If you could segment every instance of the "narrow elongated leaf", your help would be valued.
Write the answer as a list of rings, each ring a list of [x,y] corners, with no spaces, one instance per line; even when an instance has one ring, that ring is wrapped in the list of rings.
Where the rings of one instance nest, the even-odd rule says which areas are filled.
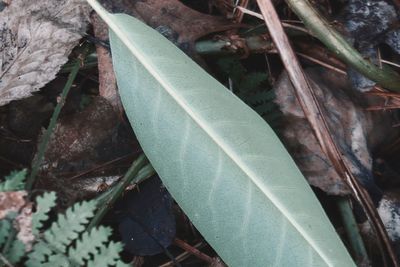
[[[306,181],[281,143],[269,126],[259,116],[157,32],[130,16],[119,14],[109,14],[94,0],[87,0],[111,28],[110,37],[114,66],[123,104],[136,134],[148,158],[175,199],[208,241],[229,266],[355,266]]]

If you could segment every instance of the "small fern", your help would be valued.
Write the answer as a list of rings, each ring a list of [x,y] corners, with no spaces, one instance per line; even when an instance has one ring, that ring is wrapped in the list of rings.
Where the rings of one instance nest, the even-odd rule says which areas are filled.
[[[68,253],[69,257],[73,258],[76,262],[80,264],[84,264],[84,261],[89,259],[91,255],[96,255],[98,252],[98,248],[102,247],[104,243],[106,243],[111,234],[111,229],[109,228],[101,226],[97,228],[94,228],[88,232],[84,232],[79,240],[75,246],[70,248]]]
[[[48,214],[52,208],[56,206],[56,195],[53,191],[36,197],[36,212],[32,214],[32,232],[36,239],[34,244],[30,253],[26,256],[25,244],[15,238],[16,229],[13,228],[13,221],[17,215],[16,213],[8,213],[5,219],[0,220],[0,264],[24,266],[32,267],[45,266],[53,267],[60,266],[130,266],[120,261],[119,253],[122,251],[122,244],[118,242],[110,242],[111,229],[103,226],[86,231],[87,224],[94,215],[96,208],[96,201],[85,201],[75,204],[66,210],[65,214],[58,214],[57,220],[46,230],[42,229],[45,223],[49,218]],[[5,178],[4,182],[0,183],[0,189],[3,191],[13,191],[23,189],[26,173],[26,169],[18,172],[14,172]]]
[[[85,226],[89,221],[90,218],[94,216],[94,212],[96,208],[96,201],[91,201],[87,202],[76,203],[72,208],[68,208],[65,215],[61,214],[58,216],[58,220],[51,225],[50,229],[45,232],[44,236],[46,241],[54,248],[62,253],[66,253],[66,247],[71,244],[71,242],[79,237],[79,234],[85,230]]]
[[[0,192],[18,191],[24,189],[24,184],[26,177],[27,171],[28,170],[24,169],[20,171],[14,171],[9,174],[11,175],[6,176],[4,181],[0,183]]]
[[[108,246],[104,245],[101,246],[99,250],[100,252],[96,255],[95,255],[93,260],[89,261],[87,266],[90,267],[104,267],[117,264],[119,266],[127,266],[129,265],[123,263],[119,260],[118,262],[119,254],[122,250],[122,243],[110,242]]]
[[[25,245],[20,240],[16,239],[12,244],[11,247],[8,252],[4,255],[8,260],[11,264],[15,264],[19,262],[23,257],[25,254]]]
[[[274,91],[270,89],[268,75],[264,72],[249,72],[244,66],[239,58],[230,57],[228,58],[222,58],[217,61],[217,65],[223,74],[231,79],[233,83],[233,90],[237,96],[255,111],[274,128],[278,128],[279,118],[281,117],[281,113],[278,107],[274,102],[275,96]]]

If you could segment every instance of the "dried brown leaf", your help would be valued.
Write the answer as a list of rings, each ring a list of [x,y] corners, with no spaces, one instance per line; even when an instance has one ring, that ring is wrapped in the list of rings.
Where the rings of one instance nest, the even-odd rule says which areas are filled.
[[[227,30],[239,26],[222,17],[209,15],[199,12],[188,7],[178,0],[165,0],[161,1],[157,0],[143,0],[139,1],[121,0],[103,0],[102,4],[110,8],[114,12],[121,12],[129,14],[139,18],[149,25],[154,28],[161,26],[166,26],[173,30],[178,36],[178,43],[191,43],[201,37],[210,33]]]
[[[346,92],[349,87],[342,75],[329,73],[321,69],[314,68],[305,71],[319,103],[324,116],[330,129],[334,129],[332,135],[336,144],[344,151],[343,156],[356,177],[372,177],[372,160],[368,144],[369,133],[372,128],[372,113],[366,113],[361,106],[353,102],[351,98]],[[332,195],[344,195],[352,193],[345,182],[337,172],[330,160],[322,150],[318,142],[296,97],[295,91],[286,72],[281,75],[275,87],[276,101],[283,113],[286,121],[283,133],[285,140],[297,163],[311,185],[315,186]],[[380,126],[381,132],[385,132],[384,125]],[[391,129],[386,127],[386,132]]]
[[[9,212],[18,212],[26,203],[25,197],[27,196],[27,192],[25,191],[17,191],[13,192],[0,192],[0,219],[4,219],[6,217]]]
[[[90,9],[85,0],[53,0],[49,1],[43,0],[38,1],[14,0],[0,14],[0,106],[15,100],[30,96],[32,92],[37,91],[55,77],[60,68],[67,60],[68,55],[84,33],[87,25]]]
[[[322,113],[321,108],[314,91],[304,73],[291,46],[288,38],[284,30],[271,0],[257,0],[260,9],[273,40],[281,57],[284,66],[296,91],[297,98],[312,129],[323,151],[332,163],[336,170],[347,183],[352,190],[353,195],[354,195],[366,214],[374,229],[378,234],[381,246],[382,256],[387,252],[392,261],[394,266],[400,266],[392,247],[387,233],[371,198],[366,190],[360,183],[354,175],[354,171],[348,161],[343,157],[339,147],[335,142],[330,130],[327,122]],[[384,265],[387,265],[385,256],[383,257]]]

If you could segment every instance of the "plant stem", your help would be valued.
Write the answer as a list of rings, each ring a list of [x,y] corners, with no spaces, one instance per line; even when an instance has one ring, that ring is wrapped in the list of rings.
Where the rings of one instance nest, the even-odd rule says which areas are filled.
[[[348,199],[344,197],[340,197],[337,202],[338,207],[342,218],[345,230],[348,236],[348,238],[356,259],[358,263],[362,262],[365,263],[369,262],[368,255],[362,239],[360,235],[359,230],[355,218]]]
[[[374,81],[375,81],[384,87],[391,90],[400,91],[400,75],[388,68],[382,69],[362,57],[338,32],[332,28],[326,20],[318,14],[318,13],[307,0],[286,0],[291,9],[293,10],[304,23],[307,28],[312,31],[315,36],[340,58],[346,63],[351,66],[365,76]]]
[[[127,187],[127,189],[131,187],[131,186],[135,186],[154,175],[156,173],[154,169],[151,165],[150,163],[148,164],[142,168],[140,170],[136,176],[135,176]],[[110,197],[113,195],[116,188],[116,185],[111,188],[105,192],[104,192],[96,198],[97,204],[99,207],[105,205]],[[121,179],[122,180],[118,182],[120,182],[123,180]]]
[[[195,49],[197,53],[203,55],[226,54],[230,54],[239,52],[240,47],[235,46],[235,40],[202,40],[195,43]],[[255,53],[265,53],[269,51],[274,50],[274,46],[272,41],[264,38],[263,36],[252,36],[246,37],[241,39],[248,50],[248,52]]]
[[[138,176],[139,172],[142,168],[148,161],[148,160],[144,154],[142,154],[134,161],[124,176],[112,190],[106,195],[110,197],[105,201],[101,201],[97,204],[99,208],[95,215],[92,219],[87,228],[88,232],[89,231],[98,224],[111,207],[119,197],[127,186],[132,182],[132,180]]]
[[[2,255],[6,255],[9,251],[14,241],[17,236],[17,230],[13,227],[12,227],[8,235],[7,240],[2,250]]]
[[[80,69],[89,69],[97,66],[98,64],[97,54],[96,53],[92,53],[86,57]],[[72,63],[67,63],[61,68],[60,73],[68,73],[72,72],[75,66],[75,62],[70,62]]]
[[[0,260],[4,263],[2,264],[6,264],[4,265],[8,267],[13,267],[13,265],[6,259],[2,253],[0,253]]]
[[[71,88],[81,66],[81,60],[83,60],[86,55],[88,51],[88,45],[84,45],[82,52],[75,61],[66,83],[64,87],[60,96],[60,100],[59,100],[53,113],[48,127],[43,136],[40,144],[38,149],[38,153],[32,164],[32,169],[30,175],[27,180],[26,185],[26,190],[29,191],[31,190],[35,180],[37,174],[44,158],[44,155],[53,132],[58,118],[62,108],[66,100],[68,94]]]

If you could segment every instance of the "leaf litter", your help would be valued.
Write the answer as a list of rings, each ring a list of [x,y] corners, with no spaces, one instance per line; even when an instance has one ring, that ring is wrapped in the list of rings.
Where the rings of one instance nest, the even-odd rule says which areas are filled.
[[[28,160],[21,161],[24,149],[22,140],[29,140],[32,151],[40,138],[41,127],[46,127],[54,103],[54,86],[48,83],[53,80],[65,83],[65,77],[57,74],[82,36],[94,33],[99,71],[81,69],[78,84],[85,80],[85,87],[100,87],[88,94],[88,89],[73,91],[53,134],[41,170],[38,188],[58,191],[65,206],[78,200],[93,197],[116,183],[127,168],[127,161],[132,160],[140,150],[132,131],[126,127],[113,74],[111,59],[107,46],[107,32],[101,21],[93,15],[91,22],[94,29],[87,31],[90,9],[84,1],[72,0],[40,1],[40,5],[20,0],[0,2],[0,105],[1,133],[0,147],[5,148],[0,155],[7,158],[18,144],[17,154],[4,169],[27,165]],[[195,42],[201,38],[206,41],[229,40],[234,36],[241,40],[241,50],[245,51],[248,45],[243,37],[269,38],[267,31],[253,18],[240,14],[229,1],[221,0],[200,2],[195,0],[179,1],[175,0],[161,1],[150,0],[134,1],[121,0],[113,1],[103,0],[103,4],[111,11],[127,13],[136,16],[163,34],[223,82],[274,126],[310,184],[328,195],[349,196],[352,192],[322,150],[300,107],[291,83],[272,47],[258,50],[255,54],[239,54],[234,64],[243,64],[244,68],[234,70],[220,65],[221,56],[199,56],[196,52]],[[398,158],[399,148],[392,147],[390,153],[385,150],[399,137],[397,110],[385,111],[385,106],[396,98],[377,93],[376,83],[347,66],[348,78],[332,70],[318,67],[306,60],[302,60],[305,72],[314,90],[334,139],[351,171],[374,198],[380,215],[398,254],[400,250],[398,225],[400,194],[392,189],[400,171],[394,164]],[[344,25],[343,33],[365,58],[380,65],[382,56],[399,63],[399,46],[398,9],[391,1],[365,1],[351,0],[344,3],[316,1],[324,15],[331,16]],[[175,204],[172,215],[176,220],[176,235],[193,244],[202,239]],[[308,37],[288,34],[295,47],[306,44],[301,52],[311,54],[321,45]],[[275,6],[290,23],[297,20],[279,0]],[[162,264],[172,258],[158,255],[146,258],[142,261]],[[242,7],[258,11],[256,1],[238,1]],[[391,174],[377,174],[379,165],[390,166]],[[165,226],[160,218],[148,221],[159,230]],[[318,61],[333,62],[323,51],[318,56]],[[127,232],[136,231],[131,228],[122,233],[122,239],[131,237]],[[163,248],[170,249],[174,231]],[[105,220],[117,227],[118,223],[109,216]],[[371,244],[376,247],[376,238],[369,232]],[[368,108],[382,106],[379,111],[370,112]],[[152,196],[145,189],[142,195],[145,199]],[[135,200],[130,209],[146,200]],[[131,248],[134,254],[146,248]],[[192,255],[188,261],[202,262]],[[32,113],[31,121],[23,118]],[[335,211],[327,210],[328,214],[335,216]],[[391,48],[381,48],[384,42]],[[365,221],[362,229],[369,229]],[[233,58],[224,54],[224,60]],[[133,194],[140,194],[140,187]],[[42,88],[41,92],[29,97]],[[209,255],[216,255],[208,249]],[[373,257],[373,263],[380,261]],[[373,94],[364,93],[372,90]],[[173,251],[178,259],[178,252]]]

